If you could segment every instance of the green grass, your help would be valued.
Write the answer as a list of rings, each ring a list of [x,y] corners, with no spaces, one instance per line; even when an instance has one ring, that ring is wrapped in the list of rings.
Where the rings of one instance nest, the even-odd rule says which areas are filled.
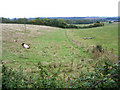
[[[74,25],[83,27],[84,26],[88,26],[93,24],[72,24]]]
[[[88,46],[93,45],[103,45],[101,46],[105,49],[106,47],[109,51],[113,48],[114,49],[114,53],[117,54],[118,54],[118,25],[116,24],[105,24],[105,26],[103,27],[92,28],[84,29],[76,29],[78,30],[74,29],[69,29],[69,33],[70,35],[73,39],[73,40],[81,42],[85,44],[86,45],[90,45]],[[85,39],[82,39],[86,37],[96,37],[93,39],[89,39],[83,40]]]
[[[22,65],[22,67],[29,69],[33,69],[30,67],[36,66],[39,61],[45,64],[46,65],[51,64],[49,65],[54,65],[58,63],[59,64],[60,62],[63,66],[62,69],[66,70],[66,68],[64,66],[70,67],[69,65],[73,60],[75,64],[76,64],[80,62],[80,60],[86,58],[84,59],[90,58],[90,54],[88,53],[83,52],[83,50],[77,48],[70,42],[65,34],[66,29],[48,28],[40,28],[36,29],[37,26],[33,26],[34,28],[34,29],[27,29],[30,31],[25,33],[24,30],[24,29],[20,31],[15,30],[15,26],[14,26],[7,28],[5,25],[3,29],[7,31],[2,32],[4,33],[3,40],[3,62],[7,65],[11,67],[17,68],[18,66]],[[27,44],[30,44],[31,49],[27,50],[23,48],[22,49],[21,43],[24,42]],[[18,42],[16,44],[13,40],[17,38],[18,40]],[[43,33],[42,35],[39,35],[38,32]],[[9,34],[6,38],[6,33],[10,33]],[[12,28],[13,31],[10,31],[9,28]],[[28,28],[30,27],[28,24]],[[59,67],[60,66],[56,67],[59,68]],[[79,70],[82,71],[82,70],[83,69]],[[83,70],[85,69],[84,67]],[[34,30],[35,28],[35,31]],[[72,75],[72,72],[71,73]]]
[[[21,25],[14,25],[4,24],[3,27],[3,61],[6,65],[10,67],[17,68],[21,65],[24,68],[25,72],[36,72],[37,70],[37,66],[36,66],[38,62],[41,62],[48,67],[49,71],[53,71],[59,69],[57,68],[61,68],[61,75],[65,75],[63,74],[66,73],[70,76],[78,77],[81,72],[85,73],[88,71],[93,71],[93,67],[96,62],[102,62],[98,64],[100,65],[103,64],[105,60],[95,60],[91,58],[91,54],[88,52],[84,52],[83,48],[79,48],[71,42],[66,34],[66,29],[62,29],[53,27],[42,26],[41,28],[39,25],[27,25],[27,32],[24,32],[24,25],[20,24]],[[94,28],[86,29],[69,29],[69,33],[72,38],[76,41],[83,42],[84,44],[93,45],[99,44],[103,46],[103,47],[114,48],[115,53],[117,54],[117,25],[115,24],[108,24],[103,27]],[[32,47],[28,50],[22,48],[21,43],[23,43],[24,42],[31,45],[29,46]],[[95,36],[95,39],[89,40],[84,40],[80,38],[87,37],[93,37],[91,36]],[[18,43],[14,42],[15,39],[18,39]],[[49,66],[49,65],[52,66],[50,69]],[[53,65],[54,66],[56,67],[53,68]],[[16,30],[19,29],[21,30]]]

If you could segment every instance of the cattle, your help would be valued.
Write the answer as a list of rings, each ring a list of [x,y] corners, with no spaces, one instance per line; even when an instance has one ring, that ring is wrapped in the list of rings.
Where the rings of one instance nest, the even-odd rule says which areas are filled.
[[[24,43],[20,44],[24,47],[22,48],[30,49],[30,46]]]

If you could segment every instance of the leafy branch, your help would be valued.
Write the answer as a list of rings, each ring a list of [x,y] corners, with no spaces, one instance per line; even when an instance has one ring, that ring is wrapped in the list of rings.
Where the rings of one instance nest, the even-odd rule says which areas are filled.
[[[99,81],[98,81],[89,88],[89,90],[91,89],[101,82],[105,81],[109,78],[111,78],[119,75],[120,74],[115,74],[110,76],[109,76],[105,79],[103,79]]]

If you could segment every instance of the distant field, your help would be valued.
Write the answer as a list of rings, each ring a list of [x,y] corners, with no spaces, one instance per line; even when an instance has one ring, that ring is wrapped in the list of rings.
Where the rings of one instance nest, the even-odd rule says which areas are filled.
[[[17,68],[21,65],[24,69],[24,73],[25,72],[33,74],[37,72],[37,65],[39,61],[43,63],[46,67],[47,66],[49,71],[55,71],[59,68],[61,68],[61,75],[63,75],[66,73],[70,76],[74,77],[78,77],[80,73],[87,73],[87,71],[93,71],[94,73],[94,65],[98,64],[99,66],[104,64],[102,60],[95,60],[92,58],[90,53],[84,51],[83,48],[78,48],[73,44],[69,41],[65,33],[66,33],[66,29],[45,26],[33,25],[27,25],[27,30],[25,33],[24,29],[24,25],[22,24],[3,24],[3,61],[7,66],[12,67],[16,69]],[[108,24],[103,27],[92,28],[88,29],[69,29],[68,31],[71,37],[72,38],[76,41],[78,41],[88,45],[95,45],[99,44],[103,46],[103,48],[114,49],[114,53],[117,54],[118,44],[117,36],[118,34],[117,24]],[[27,50],[23,48],[22,49],[21,43],[23,43],[23,42],[30,45],[31,49]],[[83,40],[84,37],[96,37],[93,39],[87,40]],[[17,38],[18,42],[14,42]],[[100,61],[102,63],[97,63]]]
[[[74,25],[83,27],[84,26],[88,26],[92,24],[72,24]]]

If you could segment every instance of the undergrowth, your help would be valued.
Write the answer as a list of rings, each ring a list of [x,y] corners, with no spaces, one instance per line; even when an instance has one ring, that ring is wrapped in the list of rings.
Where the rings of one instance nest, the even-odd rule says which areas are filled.
[[[29,74],[24,74],[23,72],[23,68],[21,67],[19,67],[19,70],[15,70],[6,66],[3,63],[2,72],[2,89],[7,89],[24,88],[86,88],[90,89],[95,88],[120,88],[120,69],[120,65],[118,64],[109,64],[106,62],[104,66],[100,68],[101,67],[96,67],[94,68],[94,72],[92,72],[80,73],[79,77],[77,78],[68,77],[65,73],[63,76],[60,76],[60,68],[56,71],[49,72],[46,67],[47,66],[43,66],[39,61],[37,68],[38,66],[39,71],[37,76],[32,76]]]

